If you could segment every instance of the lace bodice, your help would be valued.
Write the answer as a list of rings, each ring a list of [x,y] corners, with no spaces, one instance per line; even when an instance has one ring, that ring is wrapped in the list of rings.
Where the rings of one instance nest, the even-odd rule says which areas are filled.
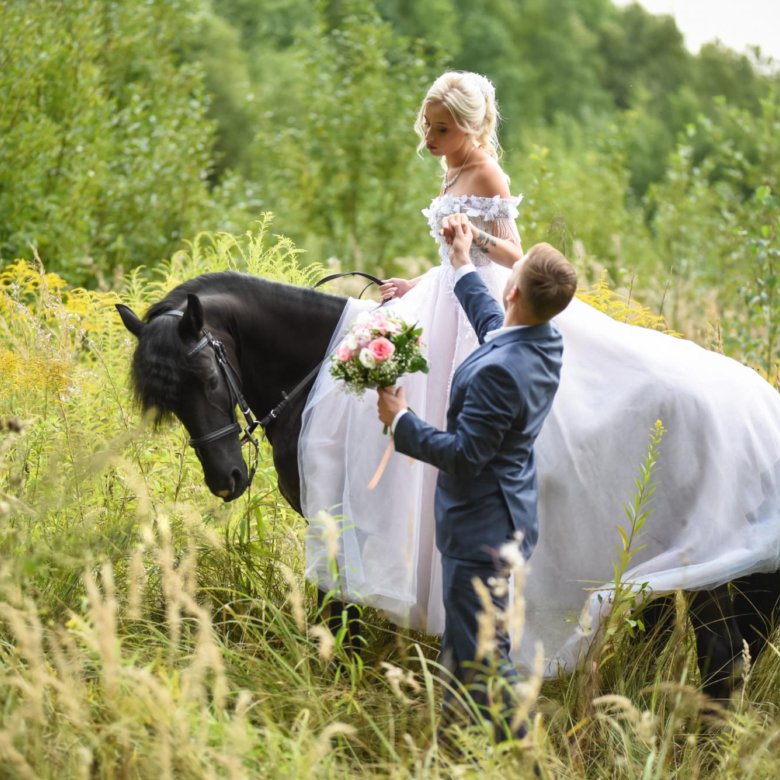
[[[443,218],[454,213],[465,213],[473,224],[494,236],[521,244],[515,221],[518,214],[518,205],[522,199],[522,195],[515,197],[503,198],[499,196],[489,197],[466,195],[443,195],[434,198],[430,206],[422,211],[428,221],[431,235],[439,245],[439,255],[443,265],[450,265],[448,247],[440,233]],[[491,261],[479,248],[472,246],[470,256],[475,266],[487,266]]]

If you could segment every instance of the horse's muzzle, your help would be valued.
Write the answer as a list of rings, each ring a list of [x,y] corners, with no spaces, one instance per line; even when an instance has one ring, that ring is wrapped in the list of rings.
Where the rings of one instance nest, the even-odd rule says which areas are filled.
[[[220,498],[225,502],[229,502],[237,499],[245,492],[249,484],[248,474],[237,468],[234,468],[227,480],[227,484],[220,488],[209,486],[213,494]],[[209,481],[207,478],[207,485]]]

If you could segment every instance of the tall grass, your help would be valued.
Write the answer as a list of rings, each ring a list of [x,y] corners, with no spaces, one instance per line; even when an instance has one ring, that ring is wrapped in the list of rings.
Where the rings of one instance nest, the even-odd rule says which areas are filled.
[[[459,729],[457,754],[439,743],[436,732],[441,684],[434,639],[392,627],[369,609],[361,613],[368,644],[359,656],[348,651],[344,627],[333,634],[319,619],[316,595],[303,581],[302,523],[278,495],[269,452],[264,449],[253,488],[236,503],[221,505],[208,492],[180,425],[153,432],[129,402],[127,373],[132,344],[113,309],[120,295],[71,289],[33,258],[0,270],[0,778],[488,777],[528,777],[536,760],[544,778],[779,777],[777,703],[780,654],[774,647],[752,668],[729,710],[703,706],[682,602],[672,640],[656,648],[628,609],[620,608],[583,669],[571,677],[539,685],[533,677],[517,691],[518,706],[532,711],[532,732],[524,745],[495,748],[480,729]],[[155,273],[134,272],[126,278],[120,299],[140,311],[182,280],[209,270],[234,268],[299,284],[309,284],[320,271],[299,266],[294,246],[271,236],[268,219],[243,236],[203,234]],[[499,617],[521,630],[521,611]],[[646,511],[642,497],[634,496],[634,521]],[[610,296],[602,286],[591,293],[606,305]],[[652,461],[642,478],[652,479]]]

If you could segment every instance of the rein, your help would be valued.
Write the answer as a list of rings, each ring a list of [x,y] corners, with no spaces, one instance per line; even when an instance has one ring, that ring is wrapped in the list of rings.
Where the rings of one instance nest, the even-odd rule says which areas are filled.
[[[358,298],[362,298],[362,296],[369,287],[373,284],[379,286],[384,283],[383,281],[372,275],[362,272],[356,271],[331,274],[321,279],[312,286],[312,290],[330,281],[349,276],[360,276],[370,281],[363,289],[358,296]]]
[[[203,436],[189,439],[189,445],[198,452],[198,448],[228,436],[239,434],[241,444],[250,443],[254,449],[253,462],[248,475],[248,484],[251,484],[257,469],[259,457],[259,444],[253,433],[259,426],[265,437],[267,428],[303,390],[318,373],[325,359],[321,361],[289,392],[282,391],[282,400],[262,419],[256,420],[241,390],[237,373],[230,363],[223,344],[207,330],[203,329],[201,338],[195,346],[186,353],[186,357],[191,357],[207,347],[211,347],[220,370],[228,386],[231,398],[231,423]],[[382,285],[383,281],[369,274],[356,271],[332,274],[321,279],[312,286],[312,290],[330,281],[347,276],[360,276],[369,280],[369,284],[364,287],[358,298],[373,284]],[[246,422],[246,427],[242,429],[235,416],[235,405],[238,406]],[[177,309],[164,312],[158,316],[183,317],[184,312]]]
[[[284,410],[291,400],[297,396],[318,373],[325,359],[324,357],[289,393],[282,391],[282,399],[258,424],[264,429]],[[369,284],[365,286],[358,297],[362,297],[363,293],[373,284],[379,286],[384,282],[373,275],[358,271],[331,274],[321,279],[310,288],[315,289],[328,282],[348,276],[360,276],[369,280]]]

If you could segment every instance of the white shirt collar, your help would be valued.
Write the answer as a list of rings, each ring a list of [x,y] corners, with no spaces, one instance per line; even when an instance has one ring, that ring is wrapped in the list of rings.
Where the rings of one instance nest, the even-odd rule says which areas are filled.
[[[488,343],[492,341],[496,338],[506,333],[522,329],[528,327],[527,325],[515,325],[513,326],[506,326],[495,329],[486,333],[484,339],[484,343]]]
[[[526,325],[514,325],[516,326],[501,327],[485,334],[484,343],[488,343],[497,337],[505,333],[515,330],[527,327]],[[455,270],[454,275],[455,284],[466,275],[476,271],[476,267],[472,264],[466,264]]]

